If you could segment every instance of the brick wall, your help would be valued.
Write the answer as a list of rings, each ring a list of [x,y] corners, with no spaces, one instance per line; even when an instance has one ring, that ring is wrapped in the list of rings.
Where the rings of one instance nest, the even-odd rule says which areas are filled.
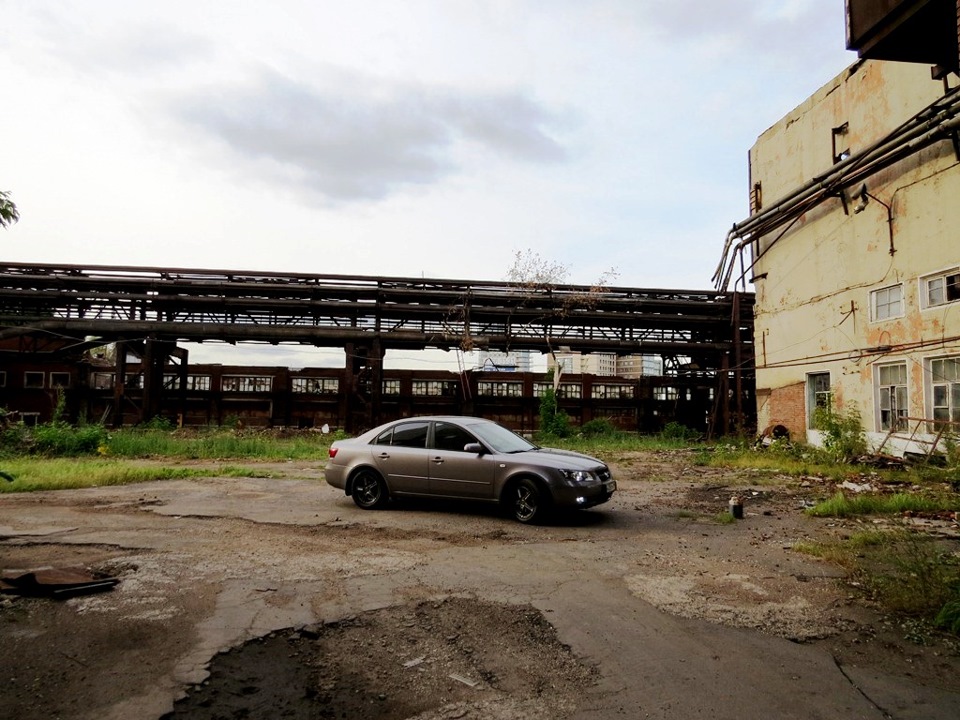
[[[805,383],[800,382],[795,384],[769,390],[768,405],[768,411],[766,415],[767,426],[779,424],[786,426],[790,432],[792,439],[802,441],[806,439]]]

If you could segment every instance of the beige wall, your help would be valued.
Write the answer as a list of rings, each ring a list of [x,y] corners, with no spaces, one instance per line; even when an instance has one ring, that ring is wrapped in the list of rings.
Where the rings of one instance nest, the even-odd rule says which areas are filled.
[[[926,276],[960,266],[960,167],[951,142],[941,142],[865,180],[869,192],[875,196],[860,213],[845,214],[840,199],[831,199],[809,211],[779,239],[778,233],[760,239],[764,254],[755,264],[758,425],[785,424],[796,434],[809,427],[810,394],[807,388],[809,373],[829,373],[834,407],[859,411],[872,441],[881,443],[889,433],[881,427],[875,378],[879,363],[906,363],[908,412],[910,418],[932,418],[929,369],[931,358],[960,355],[960,301],[925,308]],[[750,153],[751,187],[760,182],[764,208],[831,168],[833,161],[833,129],[847,123],[847,133],[837,136],[837,149],[857,153],[943,95],[943,83],[931,80],[928,66],[866,61],[857,63],[760,136]],[[901,316],[879,319],[873,315],[872,293],[888,288],[903,295]],[[890,253],[888,213],[882,202],[891,207],[894,254]],[[906,446],[895,437],[887,441],[886,450]]]

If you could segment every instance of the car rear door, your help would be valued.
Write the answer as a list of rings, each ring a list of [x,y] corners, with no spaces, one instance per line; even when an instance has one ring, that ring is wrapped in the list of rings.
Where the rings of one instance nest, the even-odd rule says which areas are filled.
[[[482,499],[489,499],[493,497],[493,490],[496,464],[491,455],[465,452],[464,445],[480,441],[459,425],[451,422],[435,421],[432,438],[432,447],[429,452],[430,494],[451,497]]]
[[[380,435],[371,446],[372,457],[377,467],[385,479],[391,492],[396,493],[427,493],[429,481],[427,440],[429,429],[429,421],[412,421],[400,423]]]

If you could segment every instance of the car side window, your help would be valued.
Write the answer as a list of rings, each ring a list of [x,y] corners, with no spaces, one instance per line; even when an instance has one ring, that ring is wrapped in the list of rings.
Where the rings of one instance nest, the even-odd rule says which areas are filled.
[[[388,445],[392,444],[393,428],[391,427],[386,430],[377,436],[373,442],[373,444],[380,445]]]
[[[395,446],[399,446],[417,448],[425,448],[427,439],[428,422],[412,422],[394,426],[393,436],[391,444]]]
[[[434,428],[434,447],[439,450],[458,451],[463,452],[466,444],[470,443],[477,442],[476,438],[459,426],[444,422],[436,422]]]

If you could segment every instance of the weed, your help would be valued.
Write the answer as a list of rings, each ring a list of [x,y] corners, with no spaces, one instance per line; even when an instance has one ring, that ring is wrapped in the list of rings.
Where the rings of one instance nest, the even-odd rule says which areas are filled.
[[[692,442],[700,439],[701,433],[677,422],[669,422],[664,427],[660,434],[662,438],[668,440],[685,442]]]
[[[814,427],[823,433],[824,448],[833,459],[839,462],[849,462],[866,453],[867,445],[860,415],[858,411],[854,409],[842,414],[829,407],[821,407],[816,409],[814,416]]]
[[[12,482],[0,483],[0,492],[25,492],[41,490],[56,490],[129,484],[148,481],[183,478],[200,477],[210,473],[194,468],[132,465],[101,459],[25,459],[5,462],[5,466],[16,479]]]
[[[901,514],[905,512],[927,512],[960,510],[960,500],[952,497],[937,498],[914,494],[900,493],[889,495],[864,494],[849,497],[840,492],[819,503],[805,512],[816,517],[849,517],[861,515],[884,515]]]

